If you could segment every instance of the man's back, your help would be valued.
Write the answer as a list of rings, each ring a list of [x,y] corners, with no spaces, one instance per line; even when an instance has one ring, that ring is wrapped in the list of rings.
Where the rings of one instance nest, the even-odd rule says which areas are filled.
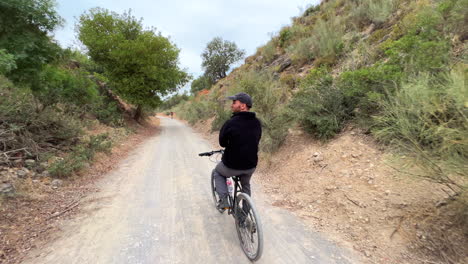
[[[254,112],[239,112],[233,114],[232,118],[225,123],[221,129],[219,138],[219,142],[222,147],[225,147],[225,151],[222,160],[227,167],[240,170],[250,169],[256,167],[258,162],[258,147],[261,136],[261,125]]]

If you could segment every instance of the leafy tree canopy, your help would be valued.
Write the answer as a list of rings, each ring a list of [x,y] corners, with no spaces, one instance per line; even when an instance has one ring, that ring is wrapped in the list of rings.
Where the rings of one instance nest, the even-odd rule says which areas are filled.
[[[245,54],[245,50],[238,49],[237,45],[233,42],[228,41],[223,39],[219,37],[215,37],[214,39],[207,44],[207,46],[201,56],[202,58],[202,66],[205,71],[205,76],[209,78],[213,84],[220,79],[226,77],[227,72],[232,64],[238,61],[243,58]]]
[[[56,4],[54,0],[2,0],[0,3],[0,49],[4,50],[1,55],[3,61],[8,60],[10,65],[15,65],[8,67],[4,67],[4,72],[9,72],[8,77],[15,81],[31,82],[40,71],[43,65],[54,60],[61,49],[57,44],[53,42],[48,34],[62,24],[63,20],[57,13],[55,9]],[[8,54],[14,55],[12,60]]]
[[[158,33],[153,29],[143,29],[142,22],[131,15],[130,11],[122,15],[100,8],[94,8],[81,16],[77,28],[79,38],[87,48],[92,59],[105,68],[105,74],[109,78],[110,84],[117,93],[129,102],[138,106],[135,118],[138,119],[142,108],[156,108],[161,102],[161,97],[175,91],[189,80],[190,76],[178,67],[178,58],[180,50],[167,38]]]
[[[207,76],[203,75],[195,79],[191,84],[191,93],[194,95],[198,92],[205,89],[210,89],[211,85],[212,87],[212,83],[211,81]]]

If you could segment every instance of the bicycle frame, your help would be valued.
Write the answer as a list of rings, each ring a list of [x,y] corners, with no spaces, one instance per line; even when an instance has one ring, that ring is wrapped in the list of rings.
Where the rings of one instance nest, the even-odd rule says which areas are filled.
[[[234,218],[234,209],[236,202],[237,194],[238,192],[242,192],[242,188],[240,182],[240,178],[239,180],[238,176],[233,176],[232,178],[234,181],[234,191],[233,196],[232,198],[230,193],[229,196],[229,201],[231,206],[230,207],[228,211],[228,214],[232,214]]]

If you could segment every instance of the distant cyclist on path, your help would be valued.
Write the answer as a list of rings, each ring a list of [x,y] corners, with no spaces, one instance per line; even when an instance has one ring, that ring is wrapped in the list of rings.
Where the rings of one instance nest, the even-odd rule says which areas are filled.
[[[247,93],[239,93],[235,95],[228,97],[232,102],[231,109],[233,113],[232,117],[224,123],[220,131],[219,138],[219,142],[220,146],[225,148],[222,158],[213,171],[215,178],[216,191],[219,193],[220,200],[217,208],[224,209],[229,208],[228,195],[228,190],[226,182],[226,178],[234,176],[239,176],[241,183],[244,192],[251,196],[250,179],[256,168],[258,161],[258,148],[262,132],[261,125],[254,112],[249,112],[252,105],[252,99]]]

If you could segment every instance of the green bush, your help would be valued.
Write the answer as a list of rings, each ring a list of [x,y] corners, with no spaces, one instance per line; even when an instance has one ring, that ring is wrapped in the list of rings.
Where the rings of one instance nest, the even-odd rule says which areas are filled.
[[[327,56],[337,57],[340,53],[344,46],[342,39],[344,32],[344,26],[341,20],[337,18],[328,21],[318,20],[315,25],[313,31],[312,35],[314,39],[313,42],[314,53],[320,57],[329,57]]]
[[[416,75],[420,72],[428,72],[435,73],[447,71],[447,65],[449,61],[450,49],[449,41],[442,31],[444,22],[442,15],[436,10],[430,7],[424,7],[416,12],[408,15],[403,19],[398,28],[401,30],[402,36],[400,39],[387,41],[382,46],[383,51],[388,59],[386,63],[400,66],[405,73],[409,76]]]
[[[107,125],[115,126],[115,127],[124,125],[124,121],[122,117],[122,114],[120,110],[117,106],[116,102],[112,101],[107,98],[103,96],[99,96],[98,100],[91,106],[91,112],[95,115],[96,119],[103,123]]]
[[[204,99],[197,99],[192,101],[188,101],[179,105],[179,106],[174,109],[183,119],[188,121],[192,125],[201,120],[205,120],[214,115],[215,113],[215,108],[214,103],[208,100]]]
[[[36,98],[38,98],[45,107],[54,105],[58,103],[73,104],[82,108],[85,108],[97,100],[98,93],[97,86],[87,75],[86,72],[78,70],[70,70],[49,65],[47,65],[39,75],[39,78],[35,81],[31,87]]]
[[[459,191],[467,191],[468,186],[466,184],[468,180],[467,168],[468,160],[468,95],[465,82],[468,75],[464,64],[461,71],[452,71],[445,81],[441,81],[440,76],[435,77],[428,74],[421,75],[413,80],[404,83],[400,89],[388,100],[382,102],[382,112],[374,118],[376,125],[373,131],[374,135],[383,142],[388,144],[407,157],[406,162],[410,169],[417,169],[415,174],[450,187]],[[464,180],[464,184],[458,180],[460,176]]]
[[[293,97],[289,105],[291,113],[294,117],[298,121],[305,131],[320,139],[325,140],[331,138],[342,129],[344,123],[348,117],[346,109],[344,105],[344,97],[341,91],[334,86],[332,77],[325,68],[319,68],[313,70],[300,84],[300,89]]]
[[[92,161],[96,153],[101,152],[109,152],[112,144],[108,139],[108,133],[98,135],[94,136],[90,136],[90,138],[82,143],[76,146],[73,151],[66,156],[66,157],[55,162],[50,166],[49,170],[52,176],[57,177],[65,177],[69,176],[74,172],[78,171],[91,161]]]
[[[314,36],[309,38],[305,38],[300,40],[294,44],[291,45],[286,48],[286,51],[291,59],[293,64],[297,65],[301,65],[307,62],[312,60],[314,57],[314,48],[315,40]]]
[[[338,79],[336,85],[343,95],[343,103],[346,108],[346,111],[354,116],[366,119],[378,111],[378,102],[387,94],[391,94],[400,82],[403,73],[399,67],[388,65],[378,64],[372,67],[363,68],[353,71],[343,72]]]
[[[51,108],[43,111],[38,111],[34,106],[36,103],[31,93],[26,89],[20,89],[11,84],[6,78],[0,75],[0,93],[2,100],[0,100],[0,130],[4,131],[0,136],[0,151],[9,151],[21,149],[25,149],[24,153],[32,157],[37,157],[40,152],[69,146],[74,144],[78,136],[82,134],[82,125],[78,120],[71,116],[58,113]]]
[[[0,49],[0,74],[5,74],[16,68],[16,64],[15,62],[14,55],[10,54],[4,49]]]
[[[261,54],[263,56],[263,60],[265,63],[269,63],[273,61],[276,58],[277,54],[277,44],[278,42],[276,38],[272,38],[265,46],[263,46]]]
[[[441,13],[445,20],[444,27],[450,32],[454,34],[458,34],[466,37],[468,34],[468,30],[466,24],[466,17],[468,2],[468,0],[444,0],[439,3],[438,10]]]
[[[226,110],[225,108],[225,104],[223,102],[219,102],[216,107],[215,119],[213,120],[211,129],[212,133],[214,131],[219,131],[224,123],[230,118],[232,114],[230,110]]]
[[[366,11],[366,15],[372,22],[377,23],[382,23],[386,21],[392,14],[397,7],[397,0],[362,0],[362,4]]]
[[[359,0],[354,2],[350,11],[350,20],[354,23],[360,28],[365,25],[372,23],[381,24],[388,20],[398,6],[398,0]]]
[[[290,31],[290,27],[286,27],[282,29],[279,34],[279,46],[283,48],[287,46],[288,41],[290,40],[292,36],[292,32]]]

